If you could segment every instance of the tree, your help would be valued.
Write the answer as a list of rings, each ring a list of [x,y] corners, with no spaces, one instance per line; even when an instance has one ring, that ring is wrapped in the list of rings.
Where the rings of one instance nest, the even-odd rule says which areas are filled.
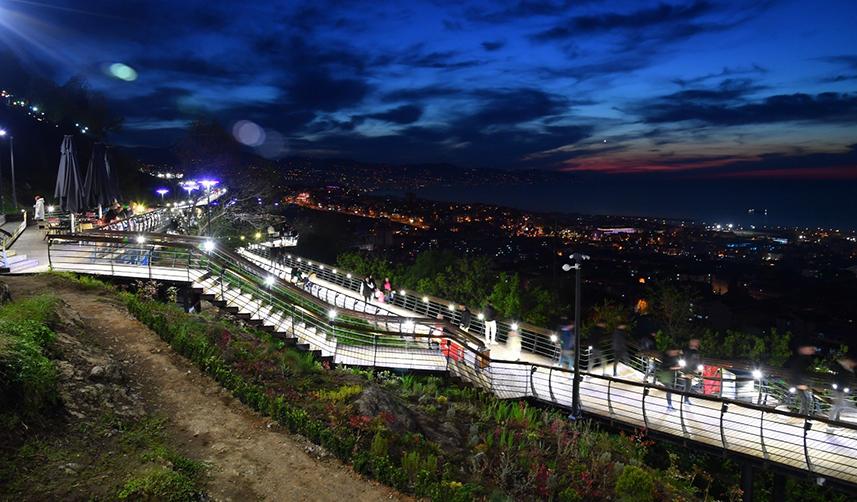
[[[654,289],[651,295],[653,304],[652,308],[653,314],[662,327],[663,334],[668,344],[682,344],[692,337],[693,327],[691,323],[693,312],[693,306],[697,300],[697,295],[690,290],[665,284]]]
[[[561,308],[559,304],[557,296],[549,290],[540,286],[532,286],[528,288],[523,296],[523,317],[525,321],[539,326],[546,327],[556,320],[559,315]]]
[[[617,329],[619,325],[627,324],[627,313],[623,307],[606,300],[601,304],[595,306],[592,311],[592,322],[596,324],[604,324],[607,331],[612,332]]]
[[[490,303],[502,314],[507,317],[513,318],[517,318],[521,315],[522,299],[519,276],[516,274],[508,274],[504,272],[499,275],[498,279],[494,286],[489,299]]]

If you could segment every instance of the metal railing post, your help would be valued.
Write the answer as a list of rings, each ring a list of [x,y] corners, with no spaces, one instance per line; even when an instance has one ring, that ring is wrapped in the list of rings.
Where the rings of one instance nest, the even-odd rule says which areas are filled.
[[[805,458],[806,465],[808,471],[812,472],[812,467],[810,459],[807,442],[807,434],[811,429],[813,424],[810,422],[809,418],[804,418],[803,437],[803,443]]]
[[[650,388],[644,384],[643,393],[641,401],[641,405],[644,424],[645,429],[649,428],[647,415],[646,410],[646,398],[649,394]]]
[[[608,381],[607,399],[608,401],[608,410],[611,417],[615,414],[614,411],[612,404],[612,385],[613,379],[609,380]]]
[[[721,443],[723,448],[727,450],[727,444],[725,439],[724,420],[724,416],[728,409],[728,403],[721,403],[720,421],[719,422],[721,438]]]

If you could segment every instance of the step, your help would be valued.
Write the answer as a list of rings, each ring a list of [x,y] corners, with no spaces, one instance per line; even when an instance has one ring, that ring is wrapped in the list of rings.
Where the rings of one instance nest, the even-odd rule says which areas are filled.
[[[0,273],[18,273],[23,272],[33,267],[38,266],[39,262],[37,259],[29,259],[27,260],[19,261],[10,265],[9,267],[0,267]]]
[[[26,254],[16,255],[18,254],[10,255],[7,251],[7,260],[6,260],[8,265],[12,265],[12,264],[27,260],[28,259]]]

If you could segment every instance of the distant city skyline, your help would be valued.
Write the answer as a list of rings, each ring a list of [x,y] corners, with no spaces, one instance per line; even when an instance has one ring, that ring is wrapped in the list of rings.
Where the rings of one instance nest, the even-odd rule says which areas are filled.
[[[108,98],[126,124],[111,141],[130,146],[166,147],[176,141],[193,118],[211,115],[262,156],[319,155],[389,163],[445,162],[463,166],[548,169],[621,175],[657,173],[657,179],[816,179],[857,180],[857,32],[852,28],[857,6],[853,1],[821,1],[810,7],[799,1],[550,2],[286,2],[279,4],[186,1],[180,2],[31,1],[0,1],[0,51],[11,51],[37,71],[60,82],[79,73]]]

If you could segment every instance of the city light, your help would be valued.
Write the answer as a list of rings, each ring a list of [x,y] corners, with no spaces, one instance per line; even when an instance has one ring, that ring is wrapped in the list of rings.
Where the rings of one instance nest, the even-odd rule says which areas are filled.
[[[4,129],[0,129],[0,137],[3,137],[7,135],[7,131]]]

